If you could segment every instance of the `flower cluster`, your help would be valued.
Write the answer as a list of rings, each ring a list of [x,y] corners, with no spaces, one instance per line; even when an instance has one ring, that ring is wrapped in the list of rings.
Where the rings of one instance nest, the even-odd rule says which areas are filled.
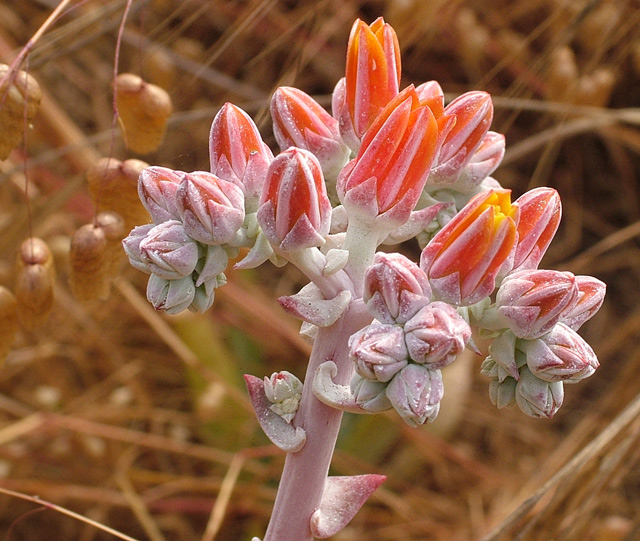
[[[280,299],[285,310],[303,321],[309,336],[346,318],[359,322],[355,332],[336,338],[349,365],[336,368],[351,377],[349,388],[324,380],[313,387],[317,397],[325,403],[351,411],[374,412],[394,407],[408,424],[417,425],[435,419],[443,392],[441,372],[466,347],[479,351],[471,337],[471,328],[492,342],[481,370],[490,378],[490,398],[499,408],[515,403],[528,415],[551,417],[562,403],[564,385],[590,376],[599,365],[594,352],[576,332],[602,305],[606,286],[596,278],[537,268],[559,226],[561,207],[559,194],[551,188],[533,189],[512,202],[511,193],[490,176],[503,159],[505,137],[489,130],[494,113],[490,94],[479,91],[466,92],[445,106],[443,90],[436,81],[401,88],[401,53],[395,31],[380,18],[368,25],[358,19],[350,32],[345,75],[333,91],[331,113],[298,88],[280,87],[274,92],[270,106],[279,153],[273,156],[250,117],[236,106],[227,103],[214,118],[210,136],[210,171],[188,173],[150,166],[140,175],[139,194],[154,223],[135,228],[123,243],[133,266],[151,275],[147,293],[154,307],[174,313],[186,308],[202,311],[211,307],[215,289],[224,283],[228,261],[244,251],[235,268],[253,268],[269,260],[278,265],[289,262],[299,267],[312,282],[297,295]],[[277,398],[285,379],[272,377],[263,384],[276,413],[290,424],[301,396],[298,384],[285,399]],[[419,265],[397,253],[377,251],[382,244],[391,245],[416,237],[422,250]]]

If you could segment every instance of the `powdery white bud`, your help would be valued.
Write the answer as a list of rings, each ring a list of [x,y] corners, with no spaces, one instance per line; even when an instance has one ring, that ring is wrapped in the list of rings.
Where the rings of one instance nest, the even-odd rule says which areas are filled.
[[[140,248],[140,244],[146,237],[148,233],[154,226],[154,224],[147,224],[135,227],[127,237],[122,242],[124,250],[129,259],[131,265],[135,268],[147,274],[151,273],[146,260],[143,256]]]
[[[401,324],[405,323],[411,318],[423,307],[429,303],[431,292],[427,277],[424,272],[414,263],[404,256],[398,253],[386,253],[380,252],[375,255],[374,264],[366,270],[364,281],[364,289],[363,298],[371,315],[378,320],[384,323],[391,324],[396,323]]]
[[[562,381],[576,382],[593,374],[599,365],[598,359],[589,344],[573,330],[563,323],[557,323],[550,332],[535,340],[523,341],[523,348],[525,352],[528,366],[532,373],[539,378],[549,382]]]
[[[302,382],[294,375],[286,371],[282,371],[273,373],[270,378],[264,377],[264,388],[265,396],[274,405],[270,406],[271,411],[282,417],[288,424],[292,421],[297,411],[301,398],[303,386]]]
[[[387,397],[394,408],[408,425],[416,427],[427,422],[433,422],[437,416],[444,391],[441,373],[439,370],[429,370],[423,365],[411,363],[400,371],[390,382],[386,391]]]
[[[386,395],[387,384],[382,382],[367,380],[355,372],[350,384],[352,394],[354,398],[354,402],[363,410],[370,413],[376,413],[390,409],[392,406]]]
[[[194,300],[196,288],[191,275],[175,280],[166,280],[152,273],[149,279],[147,287],[147,299],[153,305],[155,309],[165,311],[170,314],[176,314],[188,308]]]
[[[245,215],[244,208],[244,196],[241,189],[233,183],[222,179],[208,172],[193,172],[185,175],[180,184],[176,193],[176,197],[178,208],[185,230],[189,236],[198,241],[208,245],[219,245],[229,242],[243,225]]]
[[[350,359],[356,363],[356,370],[362,377],[373,381],[388,382],[401,370],[408,365],[408,354],[404,339],[403,329],[399,326],[377,323],[373,323],[365,327],[350,337],[348,342]]]
[[[489,385],[489,396],[493,405],[500,409],[510,406],[516,402],[516,389],[517,383],[515,379],[511,377],[508,377],[501,381],[497,379],[492,380]]]
[[[448,304],[436,301],[425,306],[411,319],[404,325],[405,339],[410,358],[418,363],[424,364],[430,369],[434,370],[443,368],[451,363],[464,349],[471,336],[471,330],[467,322]]]
[[[531,339],[538,338],[548,332],[560,319],[563,314],[572,310],[578,300],[578,289],[575,277],[572,273],[549,270],[523,270],[508,275],[501,284],[496,296],[496,304],[497,312],[503,322],[517,337]]]
[[[505,152],[505,139],[504,135],[489,130],[467,164],[465,165],[459,178],[454,185],[455,189],[464,192],[470,192],[482,183],[482,181],[495,171],[503,159]]]
[[[145,236],[140,241],[138,246],[141,259],[147,266],[150,272],[167,280],[177,280],[192,273],[198,263],[198,246],[186,233],[181,222],[174,219],[161,223],[148,230]]]
[[[552,418],[562,405],[564,394],[563,382],[559,381],[551,382],[542,380],[534,375],[526,366],[520,369],[520,375],[519,380],[516,385],[516,403],[522,412],[532,417],[545,418]]]
[[[140,175],[138,182],[138,194],[142,203],[152,217],[154,223],[158,224],[171,219],[179,219],[179,214],[176,201],[176,192],[179,184],[185,174],[183,171],[176,171],[168,168],[156,166],[152,166],[143,170]]]

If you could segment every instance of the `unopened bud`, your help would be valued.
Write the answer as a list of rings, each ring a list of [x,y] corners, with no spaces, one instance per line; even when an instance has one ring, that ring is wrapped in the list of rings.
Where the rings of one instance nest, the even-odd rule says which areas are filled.
[[[416,427],[427,422],[433,422],[438,414],[441,400],[444,393],[441,372],[437,370],[429,370],[423,365],[411,363],[400,371],[388,385],[386,393],[389,400],[394,408],[408,425]]]
[[[532,373],[539,378],[551,382],[567,380],[576,382],[593,374],[599,365],[598,359],[589,344],[573,330],[561,322],[554,326],[552,330],[538,339],[524,342],[524,348],[527,360],[527,364]]]
[[[297,411],[301,398],[303,386],[302,382],[294,375],[285,370],[280,372],[273,373],[270,378],[264,377],[264,391],[267,398],[272,404],[270,407],[271,411],[282,417],[288,424],[292,421]]]
[[[349,358],[356,363],[356,371],[363,377],[373,381],[388,382],[401,370],[408,364],[408,354],[404,339],[404,334],[402,328],[396,325],[374,323],[365,327],[350,337],[349,342]]]
[[[464,349],[471,336],[471,330],[468,324],[457,312],[453,307],[445,303],[436,301],[425,306],[411,319],[404,325],[405,341],[409,355],[413,361],[424,365],[431,370],[441,369],[453,362]]]
[[[532,417],[546,418],[551,419],[562,405],[564,397],[564,389],[562,381],[549,382],[536,377],[527,367],[523,367],[520,371],[519,379],[516,385],[516,403],[522,412]]]
[[[401,254],[380,252],[375,255],[374,264],[365,272],[363,299],[373,317],[384,323],[391,324],[396,323],[401,324],[405,323],[411,318],[423,307],[427,305],[430,299],[431,291],[427,277],[420,267]]]
[[[147,287],[147,298],[156,310],[164,311],[170,314],[176,314],[183,311],[189,307],[194,300],[196,289],[191,275],[175,280],[166,280],[152,273],[149,279]]]

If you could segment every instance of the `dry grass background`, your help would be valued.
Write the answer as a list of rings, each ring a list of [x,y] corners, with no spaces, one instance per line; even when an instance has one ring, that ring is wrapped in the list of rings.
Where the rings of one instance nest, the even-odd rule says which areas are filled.
[[[561,191],[565,217],[545,266],[596,276],[609,284],[608,301],[583,332],[600,357],[601,369],[584,384],[567,388],[565,404],[553,421],[532,420],[515,410],[498,411],[491,405],[477,359],[452,365],[443,420],[421,430],[408,429],[396,416],[346,417],[332,471],[338,474],[385,473],[390,477],[336,540],[523,539],[640,540],[640,252],[637,237],[640,232],[640,109],[640,5],[634,0],[395,0],[391,1],[313,0],[304,2],[268,0],[135,0],[124,35],[120,66],[166,88],[175,106],[164,145],[153,155],[132,156],[117,133],[112,155],[190,171],[208,168],[207,130],[219,105],[232,100],[252,114],[273,147],[267,99],[277,85],[295,85],[327,102],[334,84],[343,72],[348,29],[358,15],[369,22],[381,14],[396,27],[403,52],[404,84],[437,78],[451,96],[473,88],[491,91],[497,108],[493,129],[506,133],[508,153],[495,176],[518,195],[531,186],[550,185]],[[0,488],[41,497],[141,540],[243,540],[264,532],[284,458],[261,434],[243,390],[242,373],[264,375],[283,368],[302,375],[308,347],[273,299],[302,285],[294,268],[232,274],[208,314],[165,317],[154,312],[144,298],[145,276],[125,265],[108,301],[76,302],[69,291],[65,259],[70,234],[94,214],[85,179],[86,169],[110,151],[113,53],[125,0],[79,1],[38,43],[29,56],[29,68],[46,94],[28,137],[27,158],[32,229],[54,249],[58,271],[54,312],[45,327],[34,332],[22,331],[0,374]],[[56,511],[7,495],[0,495],[0,536],[7,540],[106,540],[114,537]],[[0,165],[0,284],[12,287],[16,249],[29,232],[23,170],[24,151],[19,149]],[[58,2],[51,0],[5,0],[0,6],[0,62],[9,63]],[[404,251],[417,256],[417,247],[408,243]]]

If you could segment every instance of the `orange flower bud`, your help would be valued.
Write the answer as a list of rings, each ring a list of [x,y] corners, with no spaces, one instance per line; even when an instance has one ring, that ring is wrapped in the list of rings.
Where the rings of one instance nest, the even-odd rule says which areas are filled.
[[[409,86],[394,98],[378,116],[363,138],[358,155],[343,170],[338,178],[337,189],[341,201],[351,216],[357,216],[366,222],[379,218],[395,226],[400,226],[407,221],[421,194],[439,143],[439,126],[430,108],[421,103],[413,86]]]
[[[487,297],[494,291],[497,274],[508,271],[516,243],[516,227],[518,208],[510,202],[510,190],[494,189],[478,194],[449,222],[437,233],[422,252],[420,265],[427,275],[436,298],[457,306],[471,305]]]
[[[366,132],[382,109],[398,94],[401,75],[401,63],[399,43],[395,31],[381,16],[369,26],[359,19],[353,25],[349,40],[346,63],[346,105],[355,134],[359,139]]]

